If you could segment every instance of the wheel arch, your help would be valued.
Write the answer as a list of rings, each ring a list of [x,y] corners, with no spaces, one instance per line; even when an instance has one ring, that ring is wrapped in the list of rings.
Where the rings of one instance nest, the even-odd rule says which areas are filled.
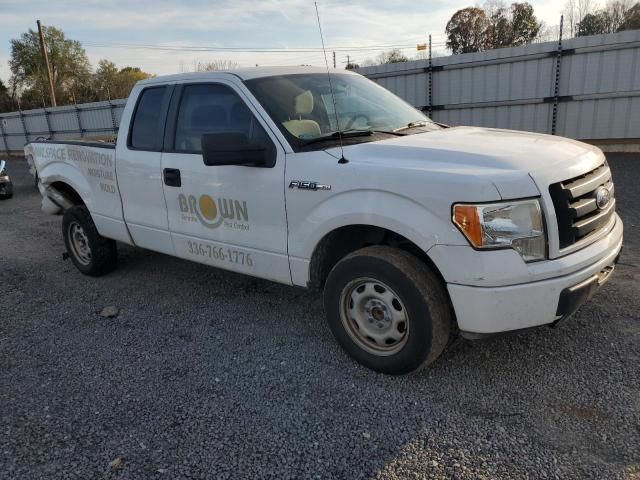
[[[92,191],[87,180],[80,171],[70,165],[60,162],[56,162],[44,166],[38,173],[42,187],[46,188],[50,186],[65,196],[69,201],[75,205],[84,205],[90,210],[92,210],[91,193]],[[43,195],[46,193],[41,189]]]
[[[437,266],[425,251],[415,242],[403,235],[385,227],[368,224],[352,224],[335,228],[324,235],[316,245],[310,258],[308,287],[315,289],[322,289],[330,271],[339,261],[347,255],[361,248],[374,245],[388,245],[409,252],[427,265],[440,280],[446,285],[444,278]]]
[[[61,194],[67,199],[75,205],[81,205],[86,206],[86,204],[82,197],[73,186],[63,181],[56,181],[49,184],[49,186],[57,191]]]

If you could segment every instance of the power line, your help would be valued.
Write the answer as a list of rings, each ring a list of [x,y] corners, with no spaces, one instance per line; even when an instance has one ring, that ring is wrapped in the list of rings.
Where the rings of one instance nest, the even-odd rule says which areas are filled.
[[[98,48],[120,48],[150,50],[185,52],[233,52],[256,53],[309,53],[322,52],[322,49],[318,47],[302,47],[290,48],[268,47],[226,47],[204,46],[151,45],[145,44],[109,43],[86,42],[81,42],[83,45]],[[346,46],[326,47],[337,52],[358,51],[374,51],[395,48],[404,49],[415,48],[416,44],[387,44],[383,45],[353,46]]]

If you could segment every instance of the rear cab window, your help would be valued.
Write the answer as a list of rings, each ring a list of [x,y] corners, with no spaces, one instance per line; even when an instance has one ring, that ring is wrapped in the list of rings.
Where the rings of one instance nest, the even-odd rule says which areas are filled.
[[[166,117],[166,111],[171,91],[168,85],[146,88],[140,94],[133,116],[128,139],[128,147],[133,150],[162,151],[164,128]]]

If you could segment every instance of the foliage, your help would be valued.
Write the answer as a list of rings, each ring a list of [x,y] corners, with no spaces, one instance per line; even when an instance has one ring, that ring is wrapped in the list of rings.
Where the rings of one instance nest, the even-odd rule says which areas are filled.
[[[44,26],[43,31],[47,52],[50,63],[57,104],[61,105],[121,98],[126,98],[137,81],[153,76],[137,67],[118,68],[113,62],[105,59],[99,61],[96,71],[92,74],[92,67],[80,42],[68,39],[62,31],[54,27]],[[12,111],[18,108],[24,110],[51,105],[47,74],[40,47],[38,31],[29,30],[18,39],[11,40],[10,68],[12,73],[9,90],[0,81],[0,111]]]
[[[14,101],[10,95],[9,89],[0,79],[0,112],[9,111],[13,110]]]
[[[595,0],[566,0],[563,12],[565,24],[568,29],[570,38],[576,35],[579,29],[579,22],[587,15],[595,12]]]
[[[624,20],[618,29],[618,31],[637,29],[640,29],[640,2],[638,2],[625,13]]]
[[[476,7],[471,7],[460,10],[453,15],[446,28],[447,38],[447,46],[455,53],[468,53],[490,49],[525,45],[531,43],[540,33],[542,25],[537,19],[532,6],[527,2],[511,4],[508,8],[501,2],[487,2],[484,9]]]
[[[487,46],[487,34],[490,26],[490,22],[485,13],[481,8],[473,7],[469,7],[457,11],[451,18],[447,24],[445,29],[447,36],[447,46],[454,54],[475,52],[485,50]]]
[[[119,70],[113,62],[103,59],[99,61],[93,80],[93,88],[97,95],[97,100],[126,98],[135,84],[139,81],[152,77],[152,75],[143,71],[137,67],[125,67]]]
[[[74,91],[78,86],[86,83],[91,74],[91,66],[84,50],[78,41],[67,39],[62,31],[54,27],[44,26],[43,31],[47,52],[51,68],[52,79],[56,96],[63,102],[74,95]],[[18,91],[28,90],[31,96],[49,100],[49,89],[46,69],[42,57],[38,32],[30,29],[18,39],[11,39],[11,51],[9,64],[12,74],[12,83]]]
[[[529,44],[537,37],[543,25],[535,17],[533,8],[528,2],[522,3],[512,3],[510,11],[510,30],[512,35],[510,46],[520,46]]]
[[[615,0],[610,2],[602,9],[585,14],[576,25],[576,35],[581,36],[612,33],[632,29],[640,29],[640,3],[636,3],[633,7],[628,1]]]
[[[581,36],[594,35],[598,34],[605,33],[605,23],[602,15],[598,12],[596,13],[590,13],[584,16],[577,25],[577,36]]]

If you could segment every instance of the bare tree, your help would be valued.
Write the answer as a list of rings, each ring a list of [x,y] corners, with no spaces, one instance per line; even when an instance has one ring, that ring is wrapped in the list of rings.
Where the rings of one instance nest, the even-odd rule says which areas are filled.
[[[486,0],[481,8],[485,11],[485,14],[490,18],[497,14],[498,14],[502,11],[507,10],[507,3],[503,0]]]
[[[382,52],[378,55],[377,60],[378,64],[385,64],[406,62],[409,61],[408,57],[402,53],[401,49],[393,49],[388,51]]]
[[[200,72],[235,69],[240,67],[240,63],[233,60],[215,60],[207,62],[202,62],[194,59],[191,65],[184,60],[180,60],[179,65],[179,70],[181,73],[194,72]]]
[[[223,70],[227,70],[234,69],[240,67],[239,63],[233,60],[214,60],[207,63],[198,62],[196,66],[195,71],[199,72],[212,71]]]
[[[578,31],[578,25],[583,18],[587,15],[595,12],[597,5],[594,0],[567,0],[563,12],[565,19],[565,23],[569,28],[569,32],[571,37],[575,36]]]
[[[610,0],[600,12],[603,23],[604,33],[613,33],[617,31],[625,21],[627,12],[629,11],[633,4],[633,0]]]

